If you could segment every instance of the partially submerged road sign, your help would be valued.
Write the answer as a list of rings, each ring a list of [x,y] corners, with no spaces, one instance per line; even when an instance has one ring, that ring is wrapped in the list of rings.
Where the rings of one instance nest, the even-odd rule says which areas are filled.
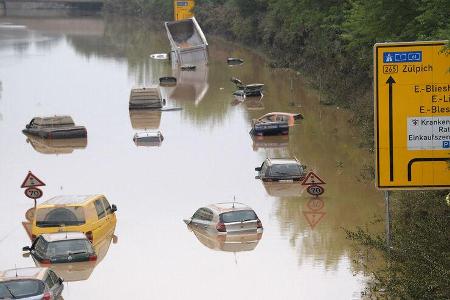
[[[30,171],[29,171],[21,186],[21,188],[27,188],[41,186],[45,186],[45,183],[38,178]]]
[[[325,184],[325,182],[313,172],[311,170],[311,173],[310,171],[302,182],[302,185],[316,185]]]
[[[388,43],[374,44],[374,82],[376,145],[376,164],[377,186],[381,189],[438,188],[450,188],[450,60],[449,49],[445,50],[446,41],[437,42]]]
[[[33,187],[29,187],[31,188],[27,188],[24,192],[27,197],[35,200],[42,197],[43,196],[43,192],[39,188]]]

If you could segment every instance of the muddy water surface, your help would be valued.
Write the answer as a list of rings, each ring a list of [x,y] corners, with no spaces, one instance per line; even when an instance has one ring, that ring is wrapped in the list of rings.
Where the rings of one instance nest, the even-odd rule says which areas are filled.
[[[351,115],[340,108],[320,106],[318,93],[312,90],[299,75],[289,71],[268,69],[261,57],[247,49],[210,37],[210,64],[193,72],[173,72],[169,62],[150,59],[149,54],[168,52],[169,44],[161,25],[145,25],[133,20],[80,18],[75,19],[0,18],[0,137],[0,269],[35,266],[31,257],[22,257],[21,247],[30,243],[22,224],[26,210],[32,206],[32,200],[26,198],[19,186],[29,169],[46,182],[42,201],[56,195],[102,193],[118,207],[116,237],[100,264],[76,281],[65,284],[63,299],[359,299],[366,279],[363,271],[354,266],[352,248],[342,229],[363,226],[383,210],[381,194],[375,190],[369,177],[372,155],[358,147],[363,140],[349,122]],[[232,201],[233,197],[254,208],[265,227],[261,239],[246,238],[231,240],[229,245],[190,232],[182,221],[201,206],[216,202]],[[296,157],[326,181],[325,194],[314,201],[299,184],[273,183],[265,184],[255,179],[255,168],[267,157]],[[49,144],[29,140],[20,132],[32,117],[67,113],[79,124],[88,127],[88,143],[70,145]],[[155,84],[160,76],[175,75],[178,79],[177,87],[162,89],[168,105],[182,107],[181,111],[133,114],[128,111],[128,97],[132,86]],[[270,111],[302,112],[306,118],[291,130],[289,137],[253,141],[249,134],[251,119]],[[248,83],[259,82],[267,84],[263,100],[232,101],[233,85],[229,80],[233,75]],[[146,128],[160,129],[165,138],[159,147],[137,147],[132,140],[134,133]],[[228,68],[225,59],[230,56],[244,58],[245,64]]]

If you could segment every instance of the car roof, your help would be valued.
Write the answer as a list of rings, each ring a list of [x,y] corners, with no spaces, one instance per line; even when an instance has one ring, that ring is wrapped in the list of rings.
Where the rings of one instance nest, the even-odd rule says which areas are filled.
[[[45,240],[49,242],[53,242],[65,240],[75,240],[84,239],[88,240],[85,234],[80,232],[58,232],[60,233],[55,233],[43,234],[41,235]]]
[[[42,203],[38,206],[51,205],[62,205],[60,204],[69,205],[76,205],[81,204],[91,199],[102,195],[60,195],[52,198]]]
[[[245,204],[237,202],[225,202],[221,203],[217,203],[209,205],[206,207],[214,211],[219,214],[232,211],[248,210],[252,210],[252,208]]]
[[[261,118],[266,116],[273,115],[282,115],[291,116],[296,115],[295,113],[279,112],[271,112],[266,114],[262,116],[261,117]]]
[[[61,116],[41,117],[35,117],[33,118],[33,122],[38,125],[53,125],[74,124],[74,122],[71,116],[69,116],[63,115],[65,116]]]
[[[21,268],[13,269],[2,271],[0,271],[0,282],[3,281],[15,280],[26,279],[34,279],[43,280],[44,276],[49,268],[32,267],[28,267],[30,268]]]
[[[139,138],[144,137],[153,137],[158,138],[162,135],[160,131],[147,131],[143,132],[137,132],[135,135],[135,137]]]
[[[299,161],[295,158],[291,159],[285,158],[267,158],[267,162],[268,161],[270,165],[283,164],[299,164]]]

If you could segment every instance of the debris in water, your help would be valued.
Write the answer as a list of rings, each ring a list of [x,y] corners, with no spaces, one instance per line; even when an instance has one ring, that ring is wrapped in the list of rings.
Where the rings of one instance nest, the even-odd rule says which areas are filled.
[[[175,86],[177,82],[177,79],[174,77],[170,76],[167,76],[159,78],[160,86]]]
[[[245,61],[239,58],[235,58],[231,57],[229,58],[227,58],[227,63],[229,66],[242,65],[244,62]]]
[[[157,60],[164,60],[168,59],[168,54],[166,53],[159,53],[155,54],[151,54],[150,57]]]

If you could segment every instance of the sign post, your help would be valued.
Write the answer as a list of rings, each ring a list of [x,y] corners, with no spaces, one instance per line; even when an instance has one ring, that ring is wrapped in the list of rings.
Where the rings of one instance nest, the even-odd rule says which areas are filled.
[[[24,192],[27,197],[33,199],[34,201],[34,208],[36,209],[37,204],[36,200],[41,197],[43,196],[43,191],[36,187],[41,186],[45,186],[45,183],[36,176],[30,171],[29,171],[23,182],[21,186],[21,188],[27,188]]]
[[[381,189],[405,189],[450,188],[450,58],[449,51],[445,49],[446,41],[432,42],[390,43],[374,44],[374,78],[376,161],[377,187]]]

